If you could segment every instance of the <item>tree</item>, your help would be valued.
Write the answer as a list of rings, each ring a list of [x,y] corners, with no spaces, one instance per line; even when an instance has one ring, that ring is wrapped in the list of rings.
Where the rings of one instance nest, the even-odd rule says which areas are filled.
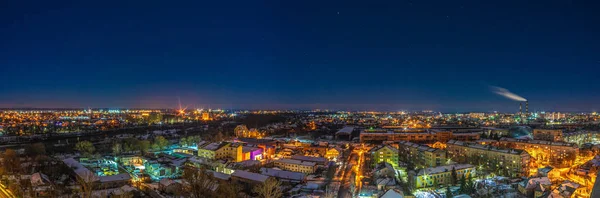
[[[121,154],[123,149],[122,150],[122,146],[121,143],[114,143],[111,149],[112,149],[112,151],[114,155],[118,155]]]
[[[468,180],[466,186],[466,188],[465,193],[470,194],[474,193],[475,191],[475,186],[473,180],[474,179],[470,176],[469,175]]]
[[[224,136],[220,130],[216,135],[215,137],[215,141],[222,141],[224,138]]]
[[[94,183],[97,178],[91,172],[87,172],[80,176],[77,176],[77,183],[78,183],[80,187],[79,189],[82,198],[90,198],[92,197],[92,193],[94,189]]]
[[[14,174],[19,172],[21,168],[20,164],[21,164],[19,155],[13,150],[11,149],[6,149],[2,157],[3,159],[3,165],[5,168],[6,172],[10,174]]]
[[[280,189],[281,184],[280,182],[273,178],[268,178],[265,182],[255,187],[254,186],[253,192],[258,194],[258,197],[263,198],[278,198],[282,197],[283,194],[281,188]]]
[[[45,155],[46,153],[46,149],[44,144],[42,143],[33,143],[35,144],[27,145],[25,148],[25,152],[28,156],[33,157],[40,155]]]
[[[186,192],[190,193],[189,197],[199,198],[208,197],[214,197],[215,191],[218,185],[212,175],[207,173],[205,169],[198,169],[191,167],[186,167],[185,166],[182,179],[186,182],[185,189]]]
[[[465,176],[463,175],[460,180],[460,190],[459,188],[460,193],[467,193],[467,184]]]
[[[154,139],[154,143],[153,148],[158,148],[159,150],[163,150],[168,147],[169,142],[168,141],[167,139],[162,136],[158,136]]]
[[[93,144],[91,142],[87,141],[79,141],[75,146],[75,150],[76,150],[82,153],[84,156],[89,157],[95,152],[95,148]]]
[[[226,181],[220,183],[218,188],[217,189],[216,197],[219,198],[225,198],[238,197],[239,192],[241,191],[241,187],[237,185],[234,183],[226,182]]]
[[[453,196],[449,185],[447,185],[446,188],[446,198],[453,198]]]
[[[150,141],[146,140],[140,140],[142,141],[138,141],[138,148],[141,153],[144,154],[149,150],[151,145]]]
[[[455,167],[453,166],[451,173],[451,181],[452,185],[456,185],[458,180],[457,175],[457,173]]]

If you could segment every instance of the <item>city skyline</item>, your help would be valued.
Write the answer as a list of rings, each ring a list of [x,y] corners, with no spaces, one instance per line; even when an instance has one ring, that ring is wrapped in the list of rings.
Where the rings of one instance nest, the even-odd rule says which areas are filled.
[[[495,3],[462,1],[398,2],[331,1],[327,2],[240,2],[233,4],[219,2],[155,3],[124,3],[117,7],[86,2],[40,2],[33,5],[25,2],[9,2],[0,9],[1,36],[0,41],[0,76],[4,81],[0,98],[0,108],[176,108],[178,96],[185,105],[232,109],[319,109],[396,111],[401,110],[430,110],[448,112],[488,111],[517,112],[519,103],[494,94],[489,87],[494,86],[505,88],[530,100],[530,111],[592,112],[600,110],[600,83],[595,82],[600,71],[600,41],[594,37],[600,33],[595,1],[588,4],[560,1],[544,1],[542,6],[534,2],[503,1]]]

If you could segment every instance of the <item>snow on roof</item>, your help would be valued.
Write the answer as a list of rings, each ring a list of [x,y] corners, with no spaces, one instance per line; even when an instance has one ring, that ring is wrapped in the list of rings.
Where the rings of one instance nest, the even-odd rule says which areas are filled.
[[[315,162],[311,162],[298,160],[292,159],[279,159],[274,161],[277,162],[288,164],[293,164],[307,166],[315,166],[316,164]]]
[[[261,148],[253,147],[246,146],[242,146],[242,151],[243,153],[252,152],[259,150],[261,150]]]
[[[299,155],[295,155],[290,158],[292,159],[298,160],[305,161],[320,163],[324,163],[328,160],[326,158],[318,157],[314,157]]]
[[[403,194],[400,190],[394,189],[390,189],[386,191],[380,198],[403,198]]]
[[[237,177],[260,182],[264,182],[270,177],[265,175],[264,175],[241,170],[236,170],[235,172],[230,175],[233,177]]]
[[[211,143],[203,147],[203,149],[208,150],[215,151],[220,148],[222,143],[218,143],[214,142],[216,143]]]
[[[528,180],[526,188],[528,189],[535,188],[538,183],[542,185],[551,185],[551,183],[548,177],[539,177],[537,178],[531,178]]]
[[[47,175],[38,172],[33,174],[30,179],[33,186],[37,186],[47,184],[51,181],[50,180]]]
[[[229,175],[227,174],[214,171],[213,172],[213,176],[218,179],[225,180],[229,180],[231,176],[232,175]]]
[[[346,134],[350,134],[354,131],[354,127],[346,126],[345,127],[336,132],[336,134],[342,133]]]
[[[164,178],[160,180],[159,183],[160,184],[163,186],[168,186],[172,184],[177,183],[171,179],[167,178]]]
[[[97,181],[100,179],[88,169],[82,165],[76,160],[72,158],[67,158],[69,159],[64,159],[63,162],[69,167],[73,169],[73,170],[78,176],[79,177],[85,180],[85,182],[92,182]]]
[[[282,179],[293,180],[301,181],[304,180],[305,176],[303,173],[288,171],[281,170],[277,169],[269,168],[260,168],[261,174],[271,176]]]
[[[104,183],[104,182],[108,182],[123,181],[130,180],[131,178],[131,176],[127,173],[122,173],[120,174],[108,176],[104,176],[100,177],[100,181]]]

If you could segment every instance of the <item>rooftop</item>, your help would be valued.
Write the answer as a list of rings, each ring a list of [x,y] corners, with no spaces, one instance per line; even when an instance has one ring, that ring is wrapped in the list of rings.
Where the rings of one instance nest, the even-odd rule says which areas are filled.
[[[474,166],[470,164],[457,164],[453,165],[439,166],[431,168],[421,169],[417,175],[434,174],[440,173],[447,172],[451,171],[453,168],[457,170],[461,170],[469,168],[473,168]]]
[[[289,164],[294,164],[306,166],[314,166],[317,164],[314,162],[303,161],[292,159],[281,159],[274,161],[277,162]]]
[[[264,182],[270,177],[265,175],[264,175],[241,170],[236,170],[235,172],[230,175],[233,177],[237,177],[255,181],[260,182]]]
[[[282,179],[293,180],[300,181],[304,180],[305,176],[303,173],[288,171],[270,168],[260,168],[261,174],[270,176]]]
[[[523,153],[527,153],[522,150],[518,149],[503,149],[501,148],[488,145],[484,145],[471,143],[460,141],[455,140],[451,140],[447,142],[447,145],[456,145],[461,146],[478,149],[482,150],[486,150],[490,151],[506,153],[511,154],[515,154],[519,155]]]

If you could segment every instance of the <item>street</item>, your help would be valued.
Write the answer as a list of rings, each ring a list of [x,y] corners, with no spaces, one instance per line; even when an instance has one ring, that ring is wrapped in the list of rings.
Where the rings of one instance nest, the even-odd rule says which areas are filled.
[[[340,189],[338,193],[338,198],[348,198],[353,197],[352,195],[350,181],[351,181],[350,177],[352,176],[353,167],[357,165],[358,160],[358,156],[356,153],[352,153],[349,157],[345,164],[347,165],[342,169],[341,174],[339,177],[340,185],[341,183]]]

